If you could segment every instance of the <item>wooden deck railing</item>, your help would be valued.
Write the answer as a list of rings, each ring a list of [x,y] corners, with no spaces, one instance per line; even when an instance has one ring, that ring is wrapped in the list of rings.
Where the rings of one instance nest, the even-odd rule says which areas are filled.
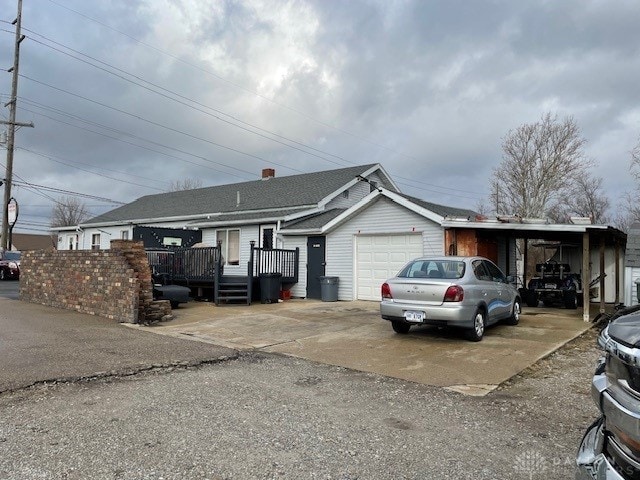
[[[217,273],[220,269],[221,256],[219,247],[201,247],[197,248],[178,249],[165,251],[147,251],[147,257],[153,273],[158,276],[165,276],[172,281],[215,281]]]
[[[263,273],[281,273],[283,282],[294,283],[298,282],[299,268],[299,247],[293,250],[279,249],[272,249],[256,248],[252,242],[249,269],[253,277],[258,277]]]

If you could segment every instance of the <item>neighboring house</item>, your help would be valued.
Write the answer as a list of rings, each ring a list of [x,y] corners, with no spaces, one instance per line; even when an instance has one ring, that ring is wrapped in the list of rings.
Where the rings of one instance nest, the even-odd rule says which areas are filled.
[[[43,235],[19,233],[12,233],[11,237],[12,249],[21,251],[51,249],[55,248],[55,238],[51,235]]]
[[[630,228],[628,233],[625,257],[625,279],[624,283],[625,287],[623,303],[628,306],[636,305],[640,302],[637,293],[637,286],[636,282],[640,282],[640,223],[634,223]]]
[[[107,249],[111,239],[133,239],[135,230],[143,226],[198,231],[198,240],[205,245],[221,245],[225,275],[244,275],[250,253],[250,241],[262,248],[300,249],[299,280],[290,291],[296,297],[320,298],[320,276],[339,276],[339,300],[379,300],[381,283],[400,269],[409,259],[426,254],[445,254],[445,234],[442,224],[445,218],[475,219],[476,212],[442,206],[404,195],[379,163],[319,172],[281,177],[275,177],[274,169],[263,169],[261,180],[145,196],[74,227],[58,227],[58,249]],[[167,235],[165,244],[182,241],[176,236]]]

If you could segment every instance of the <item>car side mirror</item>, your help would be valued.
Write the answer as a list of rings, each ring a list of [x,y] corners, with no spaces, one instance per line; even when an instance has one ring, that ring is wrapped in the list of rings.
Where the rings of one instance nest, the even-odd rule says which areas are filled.
[[[515,285],[517,284],[517,280],[516,276],[512,275],[508,275],[506,279],[506,282],[510,284]]]

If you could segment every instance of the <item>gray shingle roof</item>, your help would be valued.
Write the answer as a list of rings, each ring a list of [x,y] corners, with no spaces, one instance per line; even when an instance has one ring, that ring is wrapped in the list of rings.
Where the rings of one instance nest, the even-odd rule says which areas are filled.
[[[370,164],[353,167],[274,178],[181,191],[144,196],[130,203],[98,216],[84,223],[86,225],[109,222],[123,222],[146,219],[153,219],[199,215],[221,212],[226,213],[275,208],[289,208],[304,205],[313,205],[377,164]],[[236,205],[239,191],[240,204]]]
[[[335,208],[323,212],[298,219],[293,221],[287,222],[283,229],[283,230],[292,229],[313,229],[322,227],[345,211],[346,209]]]
[[[469,217],[473,219],[479,214],[475,211],[453,207],[445,206],[425,201],[421,199],[400,193],[401,196],[420,206],[437,214],[443,217]]]
[[[631,225],[628,232],[625,256],[625,266],[630,267],[640,267],[640,224],[636,223]]]

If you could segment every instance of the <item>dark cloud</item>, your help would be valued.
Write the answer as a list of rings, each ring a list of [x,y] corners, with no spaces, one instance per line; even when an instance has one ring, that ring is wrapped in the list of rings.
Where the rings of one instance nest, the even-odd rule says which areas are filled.
[[[128,201],[166,187],[173,179],[198,178],[206,185],[257,178],[262,167],[274,166],[281,175],[375,161],[382,163],[407,193],[454,206],[474,208],[486,193],[493,169],[500,164],[502,137],[522,123],[537,121],[546,110],[575,117],[588,141],[586,154],[595,160],[613,202],[630,186],[627,167],[630,151],[640,134],[640,108],[637,104],[637,87],[640,76],[640,5],[631,0],[615,2],[572,0],[564,2],[514,1],[411,1],[317,0],[284,2],[222,1],[123,1],[42,0],[24,3],[23,26],[28,37],[22,44],[19,115],[22,121],[35,121],[36,129],[21,129],[17,135],[16,172],[28,182]],[[20,187],[22,210],[46,220],[52,200]],[[12,64],[13,36],[0,31],[0,66]],[[11,30],[16,0],[0,0],[1,30]],[[0,76],[3,104],[10,89],[10,74]],[[70,51],[58,44],[73,48],[87,57]],[[91,207],[98,214],[104,207]]]

